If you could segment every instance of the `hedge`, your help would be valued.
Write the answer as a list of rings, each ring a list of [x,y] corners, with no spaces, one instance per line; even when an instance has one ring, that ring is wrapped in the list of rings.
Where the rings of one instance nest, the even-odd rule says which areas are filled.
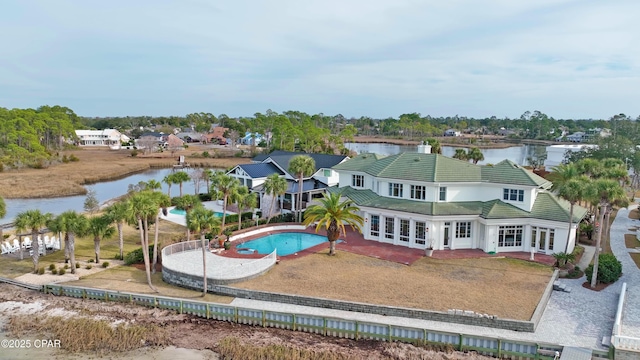
[[[622,274],[622,265],[620,261],[612,254],[599,254],[599,262],[597,278],[598,283],[603,283],[607,284],[612,283],[618,280]],[[593,265],[589,265],[585,271],[587,277],[587,281],[591,282],[593,274]]]

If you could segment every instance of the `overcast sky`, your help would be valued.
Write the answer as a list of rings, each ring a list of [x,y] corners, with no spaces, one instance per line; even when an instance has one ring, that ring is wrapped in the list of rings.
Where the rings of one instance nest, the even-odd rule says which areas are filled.
[[[388,117],[413,112],[435,116],[518,117],[527,110],[539,110],[556,118],[608,118],[618,113],[640,116],[640,29],[637,18],[640,13],[639,0],[299,0],[104,0],[1,0],[0,8],[0,107],[14,108],[37,107],[43,104],[68,106],[82,116],[183,115],[194,112],[247,116],[270,109],[278,112],[293,110],[330,115]]]

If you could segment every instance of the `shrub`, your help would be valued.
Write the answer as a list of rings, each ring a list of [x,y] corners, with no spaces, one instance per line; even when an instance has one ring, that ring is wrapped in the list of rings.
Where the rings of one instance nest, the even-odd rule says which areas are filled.
[[[68,161],[74,162],[78,162],[79,160],[80,159],[73,154],[71,154],[68,159],[70,160]]]
[[[43,275],[45,272],[45,268],[42,266],[38,268],[38,273],[39,275]]]
[[[618,280],[622,274],[622,266],[620,261],[612,254],[600,254],[599,257],[599,262],[597,278],[597,283],[603,283],[607,284],[612,283]],[[591,283],[593,272],[593,265],[589,265],[585,271],[587,277],[587,281]]]
[[[199,195],[198,193],[199,200],[203,202],[207,201],[211,201],[212,197],[210,193],[200,193]]]
[[[89,259],[88,261],[89,263],[93,263],[94,261],[94,259]]]
[[[128,265],[139,263],[143,263],[144,261],[142,250],[142,248],[138,248],[130,252],[125,255],[124,260],[125,264]],[[153,254],[153,247],[154,246],[150,245],[148,250],[150,258]]]
[[[50,264],[48,268],[49,268],[50,271],[52,271],[56,269],[56,268],[55,264]]]
[[[70,268],[71,267],[67,264],[65,264],[63,268],[64,270],[65,268],[65,270]]]
[[[130,153],[132,158],[133,157],[137,157],[138,153],[137,149],[132,150]]]
[[[51,272],[54,276],[55,275],[58,273],[57,268],[56,270],[55,268],[51,270]]]
[[[102,267],[104,268],[108,268],[109,264],[109,262],[106,262],[106,261],[102,263]]]
[[[202,157],[207,158],[211,157],[210,156],[209,152],[205,151],[202,152]]]
[[[63,155],[62,160],[63,163],[68,163],[69,161],[68,157],[66,156],[68,155]]]
[[[62,268],[58,270],[58,275],[64,275],[66,272],[65,268]]]
[[[76,269],[80,268],[80,264],[79,263],[75,263],[75,265]]]
[[[89,270],[92,269],[92,265],[88,264],[89,265],[86,265],[85,269]]]

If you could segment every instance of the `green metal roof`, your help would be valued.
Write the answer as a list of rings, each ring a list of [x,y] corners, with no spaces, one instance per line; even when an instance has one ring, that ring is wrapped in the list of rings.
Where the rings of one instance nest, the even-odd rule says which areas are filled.
[[[551,182],[539,176],[517,164],[509,160],[504,160],[492,166],[482,166],[482,177],[484,181],[494,183],[518,185],[524,185],[540,187],[547,189],[551,187]]]
[[[336,165],[332,169],[363,172],[376,177],[403,180],[430,182],[487,182],[505,184],[541,187],[546,189],[551,186],[550,182],[528,170],[510,161],[506,160],[492,166],[482,166],[436,154],[404,152],[399,154],[383,157],[373,154],[361,154],[343,163]]]
[[[486,219],[532,218],[564,222],[568,222],[569,216],[569,203],[556,197],[550,193],[539,193],[531,213],[497,199],[485,202],[478,201],[460,202],[428,202],[394,198],[380,196],[370,190],[361,190],[348,187],[339,188],[335,187],[329,187],[328,192],[338,192],[352,200],[359,206],[390,210],[424,215],[441,216],[476,215]],[[579,222],[588,211],[580,206],[574,206],[574,222]]]

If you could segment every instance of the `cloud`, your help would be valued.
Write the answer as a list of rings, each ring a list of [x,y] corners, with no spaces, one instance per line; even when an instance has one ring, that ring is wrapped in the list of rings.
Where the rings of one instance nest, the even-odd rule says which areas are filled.
[[[606,118],[616,113],[639,114],[638,106],[633,95],[638,82],[639,49],[632,46],[640,40],[633,16],[640,11],[640,3],[629,0],[611,2],[568,0],[543,0],[532,2],[502,0],[462,1],[379,0],[323,1],[274,0],[267,2],[242,0],[213,2],[206,0],[171,1],[161,0],[90,2],[71,0],[23,2],[8,0],[0,17],[0,39],[8,50],[0,54],[0,98],[4,107],[35,107],[45,103],[60,103],[88,116],[148,114],[153,115],[183,114],[201,111],[246,116],[270,108],[276,111],[295,110],[360,116],[385,117],[411,112],[435,115],[496,116],[518,117],[523,111],[536,109],[558,118]]]

